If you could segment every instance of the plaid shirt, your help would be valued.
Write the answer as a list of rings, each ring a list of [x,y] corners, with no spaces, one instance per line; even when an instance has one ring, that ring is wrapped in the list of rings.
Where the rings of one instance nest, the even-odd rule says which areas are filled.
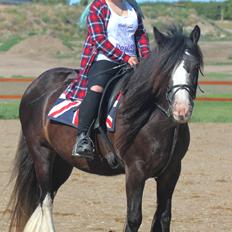
[[[94,0],[90,7],[90,12],[87,18],[87,23],[88,31],[86,39],[84,43],[81,59],[80,68],[80,72],[75,80],[69,85],[65,91],[66,98],[73,100],[83,100],[86,94],[87,90],[88,79],[87,75],[90,68],[97,55],[100,51],[112,60],[120,63],[128,61],[130,57],[128,55],[117,48],[107,39],[107,27],[110,17],[111,13],[109,8],[105,1],[106,0]],[[135,33],[135,41],[137,49],[138,55],[141,57],[146,57],[150,54],[149,43],[148,38],[145,30],[143,24],[142,19],[138,14],[138,27]]]

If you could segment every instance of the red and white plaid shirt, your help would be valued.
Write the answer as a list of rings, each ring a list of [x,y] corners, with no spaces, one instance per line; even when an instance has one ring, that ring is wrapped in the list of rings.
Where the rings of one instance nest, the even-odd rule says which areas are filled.
[[[81,58],[80,67],[80,72],[75,80],[69,85],[65,91],[66,98],[73,100],[82,100],[85,96],[87,91],[88,77],[87,75],[90,68],[97,55],[100,51],[108,57],[113,60],[120,63],[123,62],[127,62],[130,57],[128,55],[117,48],[107,39],[107,27],[111,13],[109,8],[105,1],[106,0],[94,0],[90,7],[90,12],[87,18],[87,25],[88,31],[86,39],[84,45]],[[138,27],[135,33],[135,41],[139,57],[147,57],[150,53],[148,37],[144,28],[141,16],[138,15]]]

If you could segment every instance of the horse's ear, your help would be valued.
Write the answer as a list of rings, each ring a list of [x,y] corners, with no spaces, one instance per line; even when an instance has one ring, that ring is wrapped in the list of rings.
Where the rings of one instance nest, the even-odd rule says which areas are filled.
[[[166,36],[159,31],[156,27],[153,27],[153,33],[155,40],[158,45],[162,45],[165,41],[166,40]]]
[[[201,34],[200,27],[197,25],[196,25],[190,35],[190,39],[192,40],[194,44],[198,44],[196,43],[199,41],[200,35]]]

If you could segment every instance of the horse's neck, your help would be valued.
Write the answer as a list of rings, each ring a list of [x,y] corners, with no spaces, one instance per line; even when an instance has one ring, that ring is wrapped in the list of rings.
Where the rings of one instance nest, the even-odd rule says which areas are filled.
[[[168,135],[174,131],[174,130],[178,125],[179,124],[175,123],[169,114],[168,107],[168,106],[164,104],[163,105],[161,101],[159,104],[163,107],[163,110],[157,107],[155,109],[152,113],[150,117],[150,118],[146,124],[146,128],[149,128],[150,133],[152,133],[148,136],[154,136],[156,137],[165,136],[164,138]],[[162,111],[164,110],[165,112]]]

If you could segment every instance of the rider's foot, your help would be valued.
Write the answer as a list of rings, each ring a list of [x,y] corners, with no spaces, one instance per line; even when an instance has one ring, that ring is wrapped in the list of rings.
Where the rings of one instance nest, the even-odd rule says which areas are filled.
[[[77,157],[85,158],[94,159],[94,149],[93,142],[90,137],[86,134],[85,133],[81,133],[77,138],[77,140],[73,148],[72,155],[72,156]]]

